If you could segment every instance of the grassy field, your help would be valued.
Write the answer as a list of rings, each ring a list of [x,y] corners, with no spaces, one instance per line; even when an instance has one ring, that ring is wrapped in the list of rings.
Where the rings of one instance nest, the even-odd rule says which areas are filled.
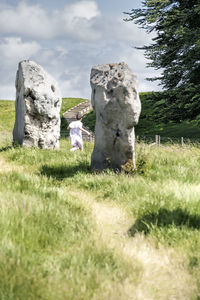
[[[12,136],[12,131],[14,126],[15,116],[15,102],[10,100],[0,100],[0,130],[1,134],[0,137],[0,142],[7,143],[11,140]],[[79,98],[63,98],[62,101],[62,105],[60,114],[62,118],[63,113],[71,108],[84,101],[85,101],[85,99]],[[66,122],[63,117],[62,119],[61,117],[61,132],[63,127],[64,129],[64,135],[66,135]]]
[[[183,121],[179,123],[170,122],[166,124],[160,123],[155,124],[155,123],[141,119],[139,122],[138,126],[135,127],[136,135],[143,136],[153,136],[157,134],[164,138],[166,137],[170,137],[176,139],[182,137],[186,139],[191,139],[191,141],[200,141],[200,129],[198,125],[197,125],[195,121]]]
[[[60,150],[55,151],[35,149],[13,148],[8,138],[7,142],[1,140],[0,147],[0,204],[1,208],[0,225],[0,299],[5,300],[44,299],[42,300],[67,299],[117,300],[170,299],[200,300],[200,234],[200,174],[199,170],[200,160],[200,151],[198,147],[190,146],[175,146],[150,147],[142,143],[136,146],[136,155],[138,170],[137,174],[116,174],[108,170],[100,174],[93,174],[90,170],[90,160],[93,144],[86,142],[84,151],[71,153],[69,140],[61,139]]]
[[[5,131],[9,130],[10,131],[12,130],[14,125],[15,111],[15,101],[7,100],[0,100],[0,131]],[[62,101],[62,105],[60,115],[62,116],[63,113],[69,109],[84,101],[85,101],[85,99],[79,98],[63,98]]]
[[[12,131],[14,125],[15,111],[15,103],[14,101],[4,100],[0,100],[0,131],[8,131],[8,132]]]
[[[62,115],[63,113],[73,107],[86,100],[87,99],[79,98],[63,98],[62,101],[61,113],[60,113],[62,117]]]
[[[162,122],[162,119],[159,119],[158,116],[159,115],[163,116],[165,114],[162,105],[160,106],[153,102],[148,99],[148,94],[151,96],[151,93],[144,93],[140,93],[140,97],[142,105],[142,110],[138,125],[135,128],[136,136],[140,136],[140,139],[144,139],[145,137],[149,138],[154,139],[155,135],[160,135],[162,142],[170,142],[168,141],[177,142],[181,137],[185,137],[185,141],[189,139],[193,142],[196,141],[200,142],[200,130],[199,126],[195,120],[191,121],[185,120],[178,123],[170,121],[167,123]],[[83,120],[84,125],[88,127],[93,131],[95,126],[95,116],[92,111],[84,117]],[[163,115],[161,114],[163,110]]]
[[[4,100],[0,100],[0,144],[9,144],[11,140],[12,136],[12,131],[14,126],[15,112],[15,103],[14,101]]]
[[[155,135],[160,135],[161,139],[161,143],[167,143],[165,142],[176,143],[180,143],[182,137],[184,137],[184,142],[188,143],[189,142],[200,142],[200,129],[198,125],[197,125],[195,121],[186,121],[179,123],[170,122],[167,124],[159,123],[155,123],[151,121],[141,118],[138,125],[135,128],[135,133],[137,137],[141,140],[148,140],[155,141]],[[94,132],[95,128],[95,115],[92,111],[83,117],[83,124],[89,128]]]

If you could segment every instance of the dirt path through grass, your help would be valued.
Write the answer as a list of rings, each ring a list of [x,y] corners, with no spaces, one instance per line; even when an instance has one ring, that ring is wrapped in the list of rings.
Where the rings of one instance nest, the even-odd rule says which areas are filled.
[[[196,290],[195,281],[192,285],[188,286],[188,282],[192,282],[191,276],[186,269],[183,257],[178,255],[174,250],[169,248],[167,249],[160,245],[150,238],[138,233],[134,237],[130,237],[127,233],[132,224],[133,226],[134,220],[128,216],[123,208],[112,203],[98,202],[91,193],[72,191],[70,194],[81,199],[91,212],[94,218],[94,219],[98,233],[105,244],[129,263],[133,270],[135,265],[139,265],[141,270],[139,273],[139,278],[136,279],[134,273],[122,283],[124,296],[116,299],[150,300],[161,299],[171,300],[169,299],[193,299],[192,295],[194,295]]]
[[[135,220],[128,215],[123,207],[113,202],[108,202],[91,192],[73,190],[70,186],[66,192],[71,195],[72,201],[81,200],[83,206],[89,210],[93,217],[94,222],[96,225],[96,231],[97,247],[103,244],[119,257],[130,265],[131,272],[123,282],[116,282],[113,286],[106,299],[111,300],[176,300],[180,299],[183,300],[196,299],[193,295],[197,294],[195,281],[192,278],[187,269],[187,264],[183,262],[186,260],[182,253],[178,253],[172,248],[166,248],[148,236],[138,233],[134,237],[130,237],[127,233],[130,227],[134,224]],[[0,157],[0,171],[1,173],[26,171],[23,167],[14,165]]]

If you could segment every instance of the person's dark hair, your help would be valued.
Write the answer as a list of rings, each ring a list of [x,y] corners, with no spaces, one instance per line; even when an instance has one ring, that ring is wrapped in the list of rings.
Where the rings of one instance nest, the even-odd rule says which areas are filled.
[[[79,113],[76,114],[76,119],[79,120],[81,120],[82,119],[82,115]]]

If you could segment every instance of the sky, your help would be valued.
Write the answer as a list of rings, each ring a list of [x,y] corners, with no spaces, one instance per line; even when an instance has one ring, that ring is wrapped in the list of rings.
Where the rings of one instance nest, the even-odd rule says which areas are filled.
[[[0,99],[15,99],[15,81],[17,68],[20,61],[29,59],[34,61],[40,65],[57,80],[61,91],[62,97],[79,97],[89,99],[91,95],[90,80],[90,72],[92,67],[100,64],[125,62],[137,77],[139,85],[139,91],[154,91],[160,89],[158,83],[146,81],[145,77],[153,77],[160,74],[153,69],[145,67],[147,62],[142,51],[133,47],[146,45],[152,42],[152,34],[147,34],[143,29],[139,29],[133,22],[126,22],[123,20],[126,16],[122,12],[130,12],[132,8],[137,8],[142,6],[142,0],[27,0],[0,0]]]

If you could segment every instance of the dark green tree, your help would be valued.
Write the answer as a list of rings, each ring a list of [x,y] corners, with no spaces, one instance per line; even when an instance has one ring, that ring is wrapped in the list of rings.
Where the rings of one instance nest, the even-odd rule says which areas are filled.
[[[144,50],[145,56],[150,60],[148,66],[161,70],[161,77],[149,78],[149,80],[157,80],[159,79],[164,88],[171,92],[175,93],[176,97],[175,101],[181,113],[183,113],[182,118],[193,118],[200,114],[200,0],[144,0],[142,9],[134,9],[129,13],[125,13],[129,16],[126,21],[133,21],[148,32],[155,32],[155,36],[152,41],[154,43],[138,48]]]

